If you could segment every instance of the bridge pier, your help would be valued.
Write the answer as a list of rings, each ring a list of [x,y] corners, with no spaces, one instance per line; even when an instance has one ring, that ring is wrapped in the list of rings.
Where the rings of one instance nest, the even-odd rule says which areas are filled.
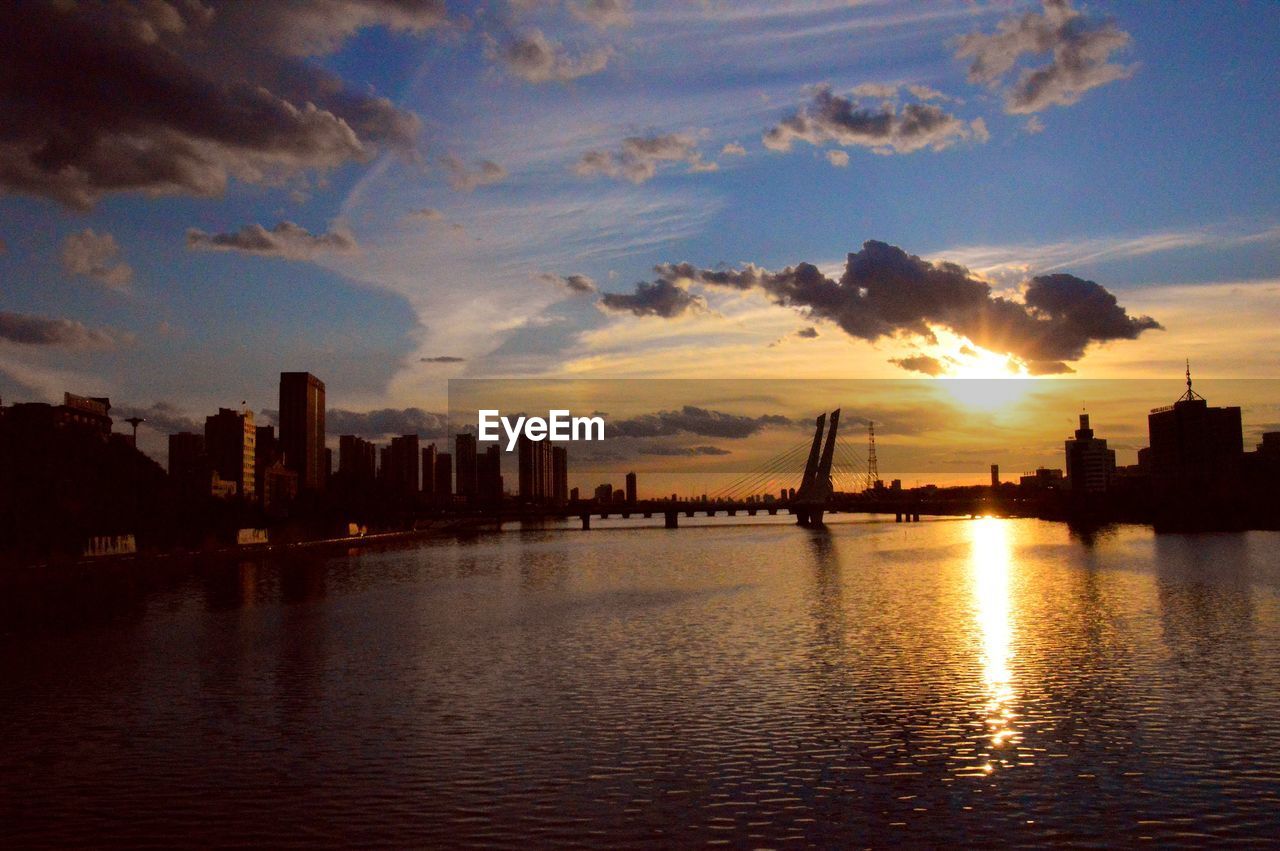
[[[734,509],[728,509],[726,513],[727,513],[727,516],[732,517],[736,516],[738,510]]]
[[[748,510],[748,516],[749,516],[753,517],[757,515],[757,509],[753,508],[749,509]]]
[[[684,515],[688,518],[692,518],[695,516],[695,512],[691,510],[687,510]]]
[[[903,523],[903,513],[899,510],[895,515],[895,523]]]
[[[644,519],[651,519],[652,517],[652,512],[644,512],[643,515]]]
[[[628,520],[631,516],[629,512],[624,512],[621,516],[623,520]]]
[[[672,529],[678,528],[678,512],[672,511],[664,512],[664,521],[665,528]]]
[[[590,514],[585,514],[585,513],[580,516],[583,531],[584,530],[590,530],[591,526],[590,524],[591,516]]]
[[[777,512],[777,508],[769,508],[768,511],[769,516],[776,516]]]

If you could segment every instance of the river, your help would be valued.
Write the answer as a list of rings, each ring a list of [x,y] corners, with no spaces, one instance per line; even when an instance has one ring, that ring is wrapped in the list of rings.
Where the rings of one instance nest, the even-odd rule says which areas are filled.
[[[929,520],[916,524],[841,515],[824,532],[796,528],[787,517],[684,519],[678,531],[615,519],[585,530],[553,524],[382,550],[142,569],[7,590],[0,644],[0,845],[239,844],[429,847],[790,847],[1156,842],[1164,846],[1280,835],[1280,534],[1161,535],[1128,525],[1086,535],[1039,520]]]

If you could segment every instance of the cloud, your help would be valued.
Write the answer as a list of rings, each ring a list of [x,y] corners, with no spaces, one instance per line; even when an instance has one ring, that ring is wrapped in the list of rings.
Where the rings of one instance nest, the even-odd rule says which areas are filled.
[[[142,417],[150,427],[158,431],[170,434],[180,432],[203,432],[203,421],[198,421],[171,403],[160,401],[148,407],[141,407],[125,405],[115,405],[112,409],[113,417],[119,421],[132,417]]]
[[[935,342],[932,326],[945,328],[988,350],[1013,355],[1027,363],[1029,371],[1061,371],[1066,362],[1080,360],[1089,344],[1130,339],[1163,326],[1149,316],[1130,316],[1113,294],[1097,283],[1066,274],[1041,275],[1024,282],[1021,301],[994,294],[990,285],[959,265],[944,261],[932,263],[883,242],[867,241],[859,252],[849,254],[845,270],[838,282],[807,262],[774,273],[751,265],[735,270],[703,270],[686,263],[655,266],[659,283],[676,288],[693,298],[684,288],[691,283],[741,290],[762,289],[776,304],[797,308],[807,315],[835,323],[852,337],[873,342],[886,337],[915,338]]]
[[[612,27],[626,27],[631,25],[630,8],[630,0],[572,0],[568,5],[571,15],[577,19],[591,24],[602,29]]]
[[[409,218],[432,222],[444,221],[444,215],[440,210],[432,208],[423,208],[411,211],[407,214]]]
[[[441,356],[422,357],[418,360],[423,363],[453,364],[465,362],[467,358],[456,356],[451,356],[445,355]]]
[[[23,345],[58,347],[77,349],[107,349],[115,347],[121,336],[109,331],[89,328],[77,321],[61,318],[54,318],[0,311],[0,339]]]
[[[1045,126],[1043,122],[1038,116],[1032,115],[1027,121],[1024,126],[1025,132],[1030,135],[1041,133],[1045,130]]]
[[[7,120],[0,134],[0,190],[50,198],[70,207],[88,209],[107,193],[221,195],[231,179],[258,185],[277,185],[349,163],[370,161],[380,150],[412,151],[420,126],[419,119],[368,91],[350,89],[336,76],[303,58],[332,51],[357,30],[374,25],[418,33],[445,21],[441,2],[397,2],[242,3],[237,0],[211,0],[205,3],[68,3],[52,0],[0,4],[0,31],[22,35],[8,40],[0,90]]]
[[[292,222],[285,221],[279,223],[269,230],[258,224],[246,225],[236,232],[212,234],[193,228],[187,231],[186,240],[187,247],[192,250],[235,251],[263,256],[271,256],[294,260],[312,260],[324,254],[353,254],[359,251],[358,243],[349,229],[339,226],[326,233],[314,235]]]
[[[580,157],[573,170],[582,177],[606,176],[617,179],[624,179],[636,184],[642,184],[655,176],[661,162],[682,162],[688,165],[688,172],[693,173],[718,170],[716,162],[704,161],[691,135],[678,133],[644,136],[625,137],[619,151],[589,150]]]
[[[415,434],[431,439],[447,438],[449,434],[447,414],[430,412],[415,407],[401,409],[387,408],[363,412],[356,412],[339,408],[331,408],[326,413],[326,429],[329,434],[352,434],[370,438],[379,438],[391,435]]]
[[[595,49],[572,57],[561,45],[549,39],[539,30],[533,29],[504,45],[490,44],[488,50],[490,57],[502,63],[510,73],[530,83],[567,82],[604,71],[612,55],[612,50],[607,47]]]
[[[595,281],[588,276],[577,274],[567,276],[545,273],[538,276],[539,280],[552,285],[563,288],[574,294],[587,294],[596,292],[598,288]]]
[[[86,277],[103,285],[107,288],[119,292],[127,292],[133,277],[133,269],[120,259],[120,249],[114,237],[107,233],[97,234],[91,229],[68,235],[62,244],[61,259],[64,268],[69,275]]]
[[[902,358],[891,359],[889,362],[906,370],[918,372],[931,376],[943,375],[947,372],[945,365],[938,359],[925,355],[916,355]]]
[[[697,312],[706,309],[705,299],[691,294],[686,289],[668,280],[661,279],[651,282],[637,282],[634,293],[628,294],[605,293],[598,302],[607,310],[618,312],[630,311],[636,316],[655,316],[665,318],[673,318],[688,312]]]
[[[818,337],[819,333],[815,327],[811,326],[807,326],[794,332],[794,336],[803,339],[813,339]]]
[[[985,124],[968,123],[932,103],[910,102],[901,105],[892,97],[872,106],[864,106],[857,98],[868,97],[866,86],[853,90],[853,98],[840,97],[825,85],[817,88],[809,102],[783,121],[766,131],[762,142],[772,151],[789,151],[796,140],[817,146],[829,143],[867,147],[880,154],[909,153],[928,148],[937,151],[950,147],[959,141],[972,138],[984,141],[986,136]],[[877,84],[872,97],[883,97],[886,91],[897,92],[897,87],[881,87]]]
[[[1131,37],[1111,21],[1091,22],[1067,0],[1044,0],[1043,12],[1029,12],[1001,20],[994,33],[972,33],[957,40],[956,58],[972,60],[969,69],[969,81],[997,88],[1004,86],[1005,111],[1014,114],[1034,113],[1055,105],[1066,106],[1074,104],[1088,91],[1132,75],[1137,67],[1111,63],[1111,56],[1129,45]],[[1023,57],[1046,55],[1051,55],[1049,63],[1023,69],[1015,81],[1005,84]]]
[[[478,187],[499,183],[508,176],[506,169],[491,160],[481,160],[475,169],[469,169],[461,159],[452,155],[446,155],[440,159],[441,164],[447,169],[450,186],[455,190],[468,192]]]
[[[721,456],[732,454],[730,450],[710,445],[704,445],[684,447],[674,446],[665,446],[660,444],[641,447],[636,451],[640,455],[671,457]]]
[[[766,414],[753,417],[723,412],[686,405],[679,410],[661,411],[611,422],[608,427],[611,434],[618,437],[649,438],[688,433],[702,436],[735,439],[749,437],[770,426],[793,426],[791,419],[781,415]]]
[[[843,168],[848,166],[850,159],[848,153],[842,150],[831,150],[826,153],[826,157],[830,164],[836,167]]]
[[[745,156],[747,152],[744,146],[735,141],[735,142],[726,143],[721,150],[721,155],[726,156]]]

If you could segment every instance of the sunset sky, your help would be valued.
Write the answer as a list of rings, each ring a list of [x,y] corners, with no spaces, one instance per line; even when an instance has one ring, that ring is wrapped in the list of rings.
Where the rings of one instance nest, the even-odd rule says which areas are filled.
[[[1032,376],[1167,378],[1176,396],[1185,357],[1205,379],[1280,377],[1276,329],[1280,300],[1280,3],[816,2],[581,0],[236,2],[6,3],[0,21],[16,48],[0,61],[0,396],[6,402],[101,394],[151,420],[140,445],[158,451],[165,431],[198,426],[218,405],[273,410],[280,370],[309,370],[325,380],[335,422],[373,437],[412,429],[446,407],[450,377],[874,378]]]

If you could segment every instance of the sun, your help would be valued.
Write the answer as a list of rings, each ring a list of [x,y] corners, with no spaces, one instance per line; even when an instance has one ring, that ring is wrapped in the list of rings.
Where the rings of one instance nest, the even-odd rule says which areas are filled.
[[[963,338],[957,337],[953,340],[939,340],[940,344],[952,351],[946,358],[950,368],[942,383],[947,392],[962,406],[977,411],[998,412],[1014,407],[1035,385],[1024,364],[1006,354],[1001,354],[984,349]]]

